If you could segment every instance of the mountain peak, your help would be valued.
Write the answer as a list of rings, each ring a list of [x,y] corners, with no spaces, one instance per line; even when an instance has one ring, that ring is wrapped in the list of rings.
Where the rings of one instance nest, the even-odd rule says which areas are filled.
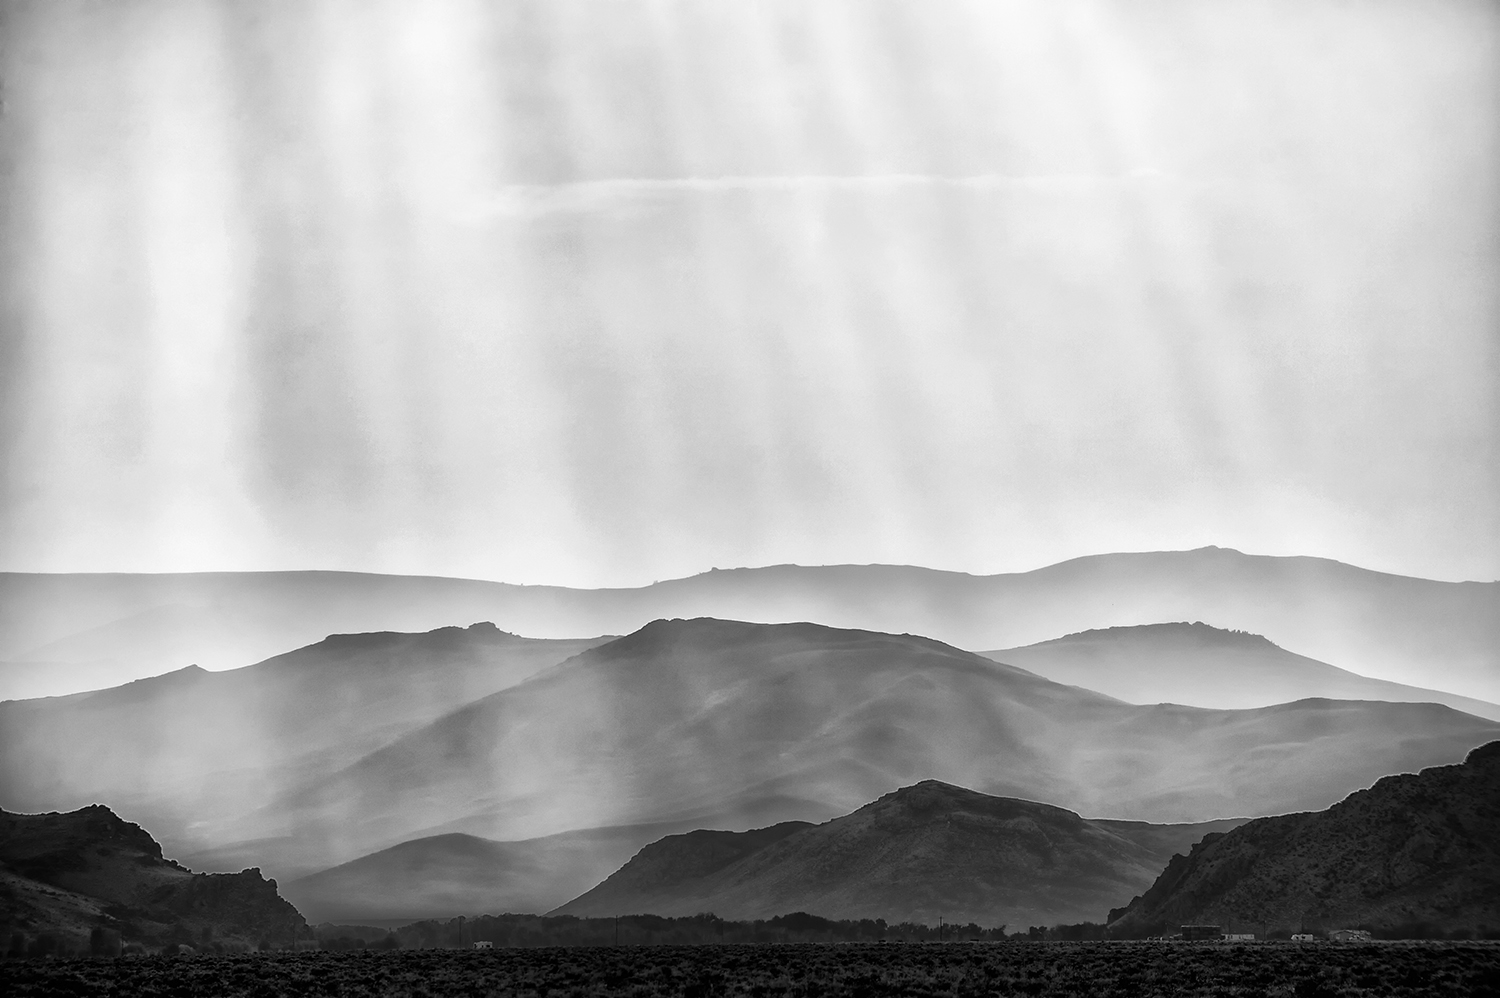
[[[1279,647],[1262,635],[1244,630],[1221,628],[1199,620],[1190,622],[1186,621],[1162,622],[1134,625],[1122,625],[1078,631],[1028,647],[1036,647],[1069,642],[1120,639],[1129,640],[1163,639],[1220,645]]]
[[[999,821],[1027,818],[1070,824],[1083,820],[1075,812],[1049,804],[1018,798],[993,795],[933,779],[927,779],[891,792],[864,806],[860,811],[875,814],[889,814],[924,820],[940,815],[966,814]]]
[[[762,918],[799,909],[830,918],[878,918],[935,922],[941,917],[992,924],[1039,924],[1095,918],[1111,901],[1147,884],[1158,866],[1158,857],[1143,845],[1058,807],[980,793],[933,778],[891,792],[851,813],[814,826],[792,824],[747,833],[699,832],[659,839],[598,887],[556,911],[561,914],[604,914],[621,910],[669,915],[709,909],[730,918]]]

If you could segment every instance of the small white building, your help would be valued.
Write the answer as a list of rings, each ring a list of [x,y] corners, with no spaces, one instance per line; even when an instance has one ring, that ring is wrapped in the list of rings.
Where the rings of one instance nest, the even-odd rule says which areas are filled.
[[[474,950],[488,950],[493,949],[493,941],[483,940],[481,941],[474,941],[472,945]]]
[[[1312,942],[1316,941],[1316,937],[1312,934],[1308,933],[1297,933],[1291,935],[1291,941],[1298,942]]]

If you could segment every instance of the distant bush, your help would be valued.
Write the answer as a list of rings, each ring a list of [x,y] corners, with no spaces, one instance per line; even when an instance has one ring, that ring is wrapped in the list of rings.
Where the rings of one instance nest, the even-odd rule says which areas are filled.
[[[887,924],[883,919],[832,920],[804,912],[795,912],[763,920],[727,921],[709,913],[673,918],[651,915],[629,915],[617,919],[505,914],[442,921],[432,920],[405,925],[393,933],[400,947],[409,949],[468,948],[474,941],[488,941],[497,947],[684,945],[709,943],[888,942],[997,941],[1006,939],[1005,927],[984,927],[974,924],[932,926],[920,923]]]

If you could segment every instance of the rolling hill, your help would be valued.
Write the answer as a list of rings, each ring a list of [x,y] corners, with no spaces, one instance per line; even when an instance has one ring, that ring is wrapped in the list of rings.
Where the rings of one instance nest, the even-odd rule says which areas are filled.
[[[942,916],[952,921],[1018,927],[1100,919],[1113,898],[1124,898],[1151,882],[1172,853],[1162,854],[1165,844],[1183,845],[1213,829],[1233,827],[1234,821],[1188,826],[1159,826],[1089,821],[1072,812],[1036,802],[989,796],[930,780],[892,792],[854,812],[819,825],[792,823],[741,833],[700,830],[651,843],[604,882],[553,912],[587,917],[640,912],[674,917],[708,910],[728,919],[757,919],[801,910],[832,919],[876,919],[935,923]]]
[[[1336,699],[1440,703],[1477,716],[1500,721],[1500,705],[1444,692],[1366,678],[1278,647],[1260,635],[1182,622],[1090,630],[1023,647],[984,652],[987,657],[1032,671],[1058,682],[1087,688],[1136,704],[1171,702],[1209,708],[1236,709],[1262,707],[1313,697]]]
[[[287,787],[339,768],[448,712],[544,670],[604,639],[565,641],[521,638],[484,623],[417,634],[382,633],[335,636],[244,669],[215,673],[194,667],[107,690],[64,697],[0,703],[0,806],[26,811],[68,808],[107,797],[160,830],[176,852],[213,863],[203,848],[227,845],[234,835],[234,819]],[[266,857],[252,853],[229,858],[231,868],[257,864]],[[273,849],[282,864],[290,858]]]
[[[334,775],[309,782],[239,823],[260,835],[311,837],[345,860],[422,835],[456,830],[497,840],[527,839],[574,829],[649,823],[786,802],[779,819],[820,819],[928,777],[1002,796],[1042,799],[1081,813],[1166,823],[1322,807],[1390,772],[1451,761],[1500,732],[1500,724],[1436,705],[1310,699],[1251,711],[1220,711],[1168,705],[1137,706],[1052,681],[925,638],[798,624],[770,625],[699,619],[658,621],[407,734]]]
[[[0,574],[0,662],[54,664],[46,674],[33,667],[12,672],[31,694],[44,675],[48,693],[74,692],[98,684],[106,672],[120,682],[196,663],[212,671],[243,666],[335,633],[384,630],[421,631],[465,620],[490,620],[516,632],[552,637],[631,632],[654,618],[708,616],[767,622],[811,620],[848,628],[925,634],[964,648],[1010,648],[1092,628],[1182,619],[1253,631],[1287,648],[1374,678],[1500,701],[1500,583],[1431,581],[1379,573],[1323,559],[1254,556],[1216,547],[1191,551],[1098,555],[1021,573],[981,576],[901,566],[783,566],[710,572],[640,588],[585,590],[452,579],[317,572],[174,575],[70,575]]]
[[[1143,935],[1190,922],[1235,923],[1269,930],[1308,927],[1391,927],[1423,921],[1447,930],[1500,925],[1500,741],[1473,750],[1463,763],[1385,778],[1323,811],[1260,818],[1223,834],[1206,835],[1186,856],[1176,856],[1148,891],[1111,915],[1111,929],[1121,935]]]
[[[678,823],[583,830],[519,842],[499,842],[461,833],[448,833],[409,841],[284,885],[283,894],[311,919],[341,921],[447,918],[460,914],[493,913],[543,913],[574,897],[606,877],[652,839],[682,826]],[[804,822],[792,822],[774,827],[810,827]]]

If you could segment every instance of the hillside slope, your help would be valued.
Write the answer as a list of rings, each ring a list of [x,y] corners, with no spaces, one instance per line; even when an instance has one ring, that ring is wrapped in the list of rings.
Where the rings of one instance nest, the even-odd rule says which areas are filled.
[[[1170,702],[1225,710],[1261,707],[1312,697],[1336,699],[1440,703],[1477,716],[1500,721],[1500,705],[1440,691],[1367,678],[1281,648],[1259,635],[1185,622],[1094,629],[1022,647],[985,652],[987,657],[1032,671],[1058,682],[1085,687],[1135,704]]]
[[[234,819],[300,781],[335,771],[396,738],[463,705],[525,679],[603,640],[542,640],[517,637],[486,623],[416,634],[379,633],[335,636],[243,669],[217,673],[191,668],[112,689],[58,698],[0,703],[0,806],[20,811],[64,809],[107,797],[159,830],[176,853],[192,852],[234,838]]]
[[[702,619],[659,621],[420,728],[342,771],[274,802],[245,823],[265,835],[302,834],[377,848],[440,829],[504,840],[529,838],[577,828],[646,823],[780,799],[844,812],[900,786],[930,777],[1003,796],[1048,800],[1083,813],[1157,822],[1197,821],[1325,806],[1387,773],[1460,759],[1470,748],[1500,734],[1500,724],[1434,705],[1308,700],[1250,711],[1216,711],[1166,705],[1137,706],[1046,679],[922,637],[835,629],[812,624],[769,625]]]
[[[1028,801],[989,796],[931,780],[895,791],[847,815],[816,826],[792,824],[742,833],[698,831],[653,842],[597,887],[557,909],[556,914],[600,916],[622,913],[649,913],[668,916],[710,911],[730,919],[766,918],[802,910],[828,918],[885,918],[888,922],[948,920],[1017,927],[1099,919],[1112,898],[1124,898],[1152,880],[1161,862],[1160,854],[1122,834],[1063,809]]]
[[[1223,548],[1188,551],[1097,555],[1022,573],[982,576],[901,566],[785,566],[717,571],[634,589],[584,590],[451,579],[314,572],[171,575],[0,575],[0,661],[89,665],[114,670],[118,682],[196,663],[212,670],[243,666],[334,633],[425,630],[465,620],[493,620],[506,629],[544,637],[628,632],[655,618],[707,616],[768,622],[814,620],[840,627],[926,635],[970,649],[1010,648],[1092,628],[1168,620],[1196,620],[1259,633],[1282,646],[1367,676],[1500,702],[1500,582],[1441,582],[1384,574],[1324,559],[1253,556]]]
[[[202,946],[208,941],[251,948],[263,941],[290,946],[296,932],[306,932],[305,922],[293,907],[278,895],[275,882],[263,879],[257,869],[233,874],[196,874],[162,856],[161,846],[141,827],[121,819],[104,805],[93,805],[70,813],[24,814],[0,812],[0,931],[35,937],[44,932],[70,939],[72,951],[86,951],[92,929],[110,929],[127,940],[155,945],[180,941]]]
[[[448,833],[411,840],[283,885],[283,894],[311,919],[339,921],[446,918],[461,914],[512,912],[542,913],[579,894],[609,875],[644,845],[664,834],[681,829],[681,822],[581,830],[525,841],[499,842],[460,833]]]
[[[1141,935],[1189,922],[1252,925],[1268,930],[1302,927],[1384,927],[1423,921],[1448,929],[1500,925],[1500,741],[1473,750],[1462,764],[1431,768],[1418,773],[1387,777],[1325,810],[1257,819],[1224,834],[1206,836],[1187,856],[1177,856],[1149,889],[1123,910],[1111,913],[1112,929],[1122,935]]]

